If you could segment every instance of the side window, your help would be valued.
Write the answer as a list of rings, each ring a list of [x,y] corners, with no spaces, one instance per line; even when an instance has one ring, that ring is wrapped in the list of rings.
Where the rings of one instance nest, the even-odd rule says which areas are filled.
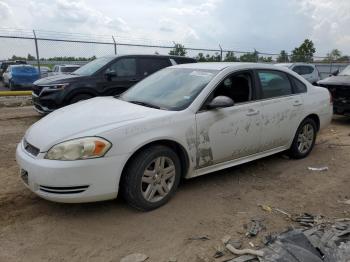
[[[226,96],[231,98],[234,102],[235,103],[241,103],[250,101],[252,98],[252,78],[250,73],[246,72],[244,73],[240,73],[229,76],[224,79],[219,85],[214,92],[213,97],[214,98],[218,96]]]
[[[120,59],[109,67],[107,70],[108,71],[114,71],[117,75],[119,77],[124,77],[135,76],[137,75],[136,68],[136,59],[134,58],[124,58]]]
[[[143,76],[147,76],[154,73],[155,72],[166,67],[170,66],[171,64],[169,59],[165,59],[157,58],[156,59],[152,58],[139,58],[140,71],[140,75]]]
[[[313,73],[314,69],[312,66],[296,66],[293,68],[294,69],[292,70],[300,75],[305,75]]]
[[[294,86],[294,93],[303,93],[307,92],[307,88],[306,85],[299,80],[293,77],[290,78],[292,79]]]
[[[276,97],[290,95],[292,94],[292,87],[290,82],[286,74],[282,72],[274,71],[269,71],[259,70],[258,72],[258,76],[261,84],[262,92],[262,97],[263,99]]]

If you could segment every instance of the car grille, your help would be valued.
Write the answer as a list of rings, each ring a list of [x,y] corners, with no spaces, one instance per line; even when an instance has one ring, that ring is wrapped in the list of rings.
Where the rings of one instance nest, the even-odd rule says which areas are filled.
[[[35,95],[39,96],[43,88],[44,87],[40,86],[34,85],[32,89],[34,94],[37,94]]]
[[[89,186],[87,185],[78,186],[68,187],[58,187],[46,186],[40,185],[39,188],[42,191],[47,193],[56,194],[76,194],[81,193],[87,190]]]
[[[37,156],[39,154],[40,150],[34,146],[29,143],[24,139],[23,142],[24,149],[29,153],[34,156]]]

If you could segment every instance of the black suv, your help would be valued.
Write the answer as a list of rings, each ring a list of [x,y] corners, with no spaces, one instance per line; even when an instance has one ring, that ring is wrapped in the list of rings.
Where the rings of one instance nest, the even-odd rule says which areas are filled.
[[[79,101],[88,99],[97,96],[107,96],[118,95],[126,90],[139,81],[153,73],[161,69],[172,65],[197,62],[195,59],[185,57],[154,55],[125,55],[123,56],[109,56],[98,58],[85,65],[68,75],[57,75],[44,78],[34,82],[33,93],[32,92],[34,106],[37,111],[44,114],[51,112],[59,108]]]

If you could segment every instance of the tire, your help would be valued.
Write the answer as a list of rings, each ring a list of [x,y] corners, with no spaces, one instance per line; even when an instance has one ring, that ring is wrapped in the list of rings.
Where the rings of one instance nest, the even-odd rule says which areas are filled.
[[[288,153],[291,158],[299,159],[304,158],[309,155],[313,148],[315,143],[317,131],[317,126],[314,120],[310,118],[307,118],[303,120],[303,121],[299,126],[296,133],[291,146]]]
[[[76,95],[69,100],[69,104],[77,103],[78,102],[92,98],[93,96],[89,94],[79,94],[77,95]]]
[[[9,89],[12,91],[16,90],[15,89],[14,85],[11,80],[10,82],[9,80]]]
[[[135,155],[128,164],[121,180],[120,187],[121,194],[128,204],[137,209],[144,211],[149,211],[157,208],[168,202],[175,193],[179,184],[181,175],[181,166],[179,158],[175,152],[168,147],[160,145],[156,145],[145,149]],[[164,173],[166,168],[169,173]],[[157,166],[159,167],[158,172],[156,172]]]

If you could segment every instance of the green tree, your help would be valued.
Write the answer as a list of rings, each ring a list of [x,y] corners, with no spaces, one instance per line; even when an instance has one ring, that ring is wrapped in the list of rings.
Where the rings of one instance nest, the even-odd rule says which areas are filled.
[[[305,39],[303,43],[298,47],[297,47],[292,51],[291,60],[293,62],[312,62],[313,60],[314,52],[315,54],[316,50],[312,41],[308,39]]]
[[[271,56],[267,57],[260,56],[258,59],[259,62],[267,63],[271,63],[273,60]]]
[[[234,52],[230,51],[228,52],[227,52],[225,57],[224,60],[226,62],[236,62],[240,60],[235,56]]]
[[[22,57],[14,55],[8,60],[16,61],[14,60],[26,60],[26,57]]]
[[[338,49],[334,49],[329,53],[328,53],[324,61],[328,62],[335,61],[339,61],[339,60],[342,56],[341,50],[340,52]]]
[[[203,53],[198,53],[197,57],[196,58],[197,61],[200,62],[207,62],[207,60]]]
[[[277,62],[281,63],[285,63],[289,62],[289,60],[288,53],[284,50],[283,49],[280,53],[279,57],[277,58]]]
[[[36,60],[36,58],[30,54],[28,52],[27,59],[28,61],[32,61]]]
[[[256,50],[252,53],[247,53],[241,56],[240,57],[240,61],[243,62],[257,62],[259,59],[259,54]]]
[[[169,52],[169,55],[184,56],[188,53],[187,52],[184,45],[178,44],[180,43],[175,43],[174,49]]]

